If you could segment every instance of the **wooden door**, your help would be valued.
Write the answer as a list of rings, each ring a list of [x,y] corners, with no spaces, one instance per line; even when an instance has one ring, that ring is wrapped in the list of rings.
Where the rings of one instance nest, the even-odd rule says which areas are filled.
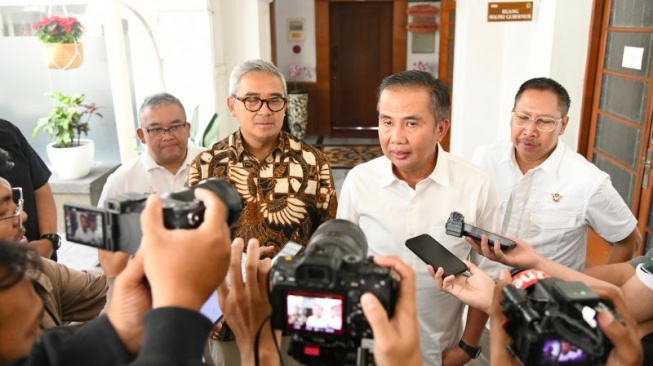
[[[369,127],[369,118],[373,115],[374,126],[378,125],[376,109],[376,93],[381,80],[378,75],[372,75],[373,81],[361,76],[369,70],[377,70],[377,74],[381,74],[381,68],[385,61],[367,57],[363,63],[345,57],[360,57],[357,50],[364,50],[369,47],[368,43],[374,43],[378,53],[386,54],[385,47],[389,48],[390,66],[382,77],[406,70],[406,46],[407,0],[315,0],[316,30],[317,81],[316,94],[317,115],[316,120],[318,134],[324,136],[357,137],[377,137],[377,129],[360,129],[356,127]],[[375,19],[365,19],[368,25],[364,26],[360,23],[364,13],[354,20],[353,27],[347,24],[353,20],[345,14],[351,9],[359,9],[360,5],[365,11],[376,12],[377,16],[383,16],[384,12],[377,9],[384,8],[389,4],[391,9],[391,17],[386,19],[387,24],[374,26]],[[332,42],[330,38],[338,36],[345,41],[345,48],[338,48],[336,58],[332,57],[332,45],[340,45],[344,42]],[[389,27],[391,34],[382,45],[378,44],[380,36],[378,29]],[[336,71],[340,76],[337,81],[341,86],[334,86],[332,76],[335,59]],[[333,23],[330,18],[334,16],[338,17],[337,23],[342,29],[332,31]],[[356,103],[369,103],[371,94],[374,101],[371,105],[356,105]],[[343,72],[351,76],[352,71],[354,76],[343,80]],[[340,92],[332,91],[334,87],[339,88]],[[370,32],[376,26],[377,32]],[[350,50],[352,43],[356,50]],[[349,9],[348,5],[358,5]],[[332,11],[340,14],[335,16]],[[339,105],[333,107],[334,102]]]
[[[456,0],[441,0],[440,33],[440,37],[438,69],[438,78],[447,85],[449,91],[449,95],[452,96],[453,82],[453,70],[454,54],[455,32],[456,4]],[[445,151],[449,151],[451,130],[451,127],[448,133],[440,143]],[[454,123],[451,119],[451,108],[449,118],[452,124]]]
[[[332,2],[330,6],[330,14],[331,98],[331,135],[350,135],[358,131],[372,131],[375,135],[378,128],[378,114],[376,110],[377,96],[377,89],[383,78],[392,74],[392,3],[388,2]]]
[[[586,85],[586,93],[591,96],[591,108],[583,111],[584,118],[589,117],[589,125],[581,126],[581,138],[585,127],[588,144],[578,143],[581,148],[586,147],[586,157],[601,169],[609,174],[614,186],[639,220],[639,227],[647,247],[651,247],[653,228],[653,217],[650,212],[653,181],[650,176],[650,170],[652,150],[651,129],[653,114],[653,76],[651,70],[653,66],[653,12],[644,10],[650,7],[650,0],[597,0],[595,4],[594,25],[594,37],[600,37],[600,42],[596,45],[595,54],[588,67],[595,75],[589,75],[593,80]],[[595,235],[591,235],[588,244],[588,265],[605,263],[609,247]]]

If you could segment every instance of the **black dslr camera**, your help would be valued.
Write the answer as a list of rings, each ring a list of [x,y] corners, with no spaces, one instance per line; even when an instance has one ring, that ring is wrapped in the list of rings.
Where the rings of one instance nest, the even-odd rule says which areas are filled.
[[[119,251],[134,254],[140,245],[142,234],[140,224],[140,215],[145,206],[145,202],[149,194],[127,193],[126,194],[105,200],[105,210],[90,206],[81,206],[68,203],[64,205],[64,212],[66,228],[66,240],[110,251]],[[240,196],[233,186],[227,181],[216,178],[212,178],[200,182],[194,186],[172,193],[165,193],[161,195],[165,228],[169,229],[178,228],[187,229],[196,228],[203,222],[205,207],[203,203],[195,198],[193,191],[197,188],[203,188],[208,189],[215,193],[228,208],[227,222],[230,226],[239,219],[242,209],[242,202]]]
[[[272,308],[271,324],[273,328],[285,331],[292,335],[289,353],[295,360],[308,365],[358,364],[366,351],[360,348],[362,338],[373,338],[372,331],[362,311],[360,298],[363,293],[370,292],[377,296],[391,317],[393,313],[398,293],[398,276],[390,269],[376,265],[371,259],[366,259],[367,249],[366,237],[358,226],[346,220],[336,219],[324,223],[315,231],[302,255],[294,257],[280,257],[270,269],[271,286],[270,301]]]
[[[549,277],[544,272],[533,270],[516,270],[519,271],[513,278],[513,284],[506,286],[503,290],[502,310],[506,317],[504,327],[513,340],[512,344],[508,346],[509,351],[524,365],[596,365],[603,364],[612,348],[612,344],[599,328],[595,320],[596,312],[599,308],[606,308],[612,311],[616,318],[621,319],[610,303],[601,299],[582,282],[569,282]]]

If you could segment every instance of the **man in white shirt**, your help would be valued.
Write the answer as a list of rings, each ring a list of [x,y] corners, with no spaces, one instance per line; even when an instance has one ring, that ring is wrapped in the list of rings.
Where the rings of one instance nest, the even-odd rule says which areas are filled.
[[[472,251],[472,247],[461,238],[445,235],[445,223],[453,210],[463,214],[467,223],[494,231],[498,223],[498,209],[496,193],[489,176],[471,163],[447,153],[438,143],[448,132],[450,100],[446,86],[427,72],[412,70],[389,76],[381,83],[377,108],[379,113],[379,138],[384,156],[357,166],[348,173],[340,193],[337,217],[357,223],[365,233],[369,247],[369,255],[394,254],[414,269],[416,281],[416,295],[422,357],[424,365],[463,365],[479,354],[478,343],[488,316],[475,309],[469,309],[464,331],[462,327],[463,303],[440,291],[428,272],[424,263],[404,245],[406,240],[421,234],[429,234],[458,257],[469,260],[496,274],[497,266]]]
[[[88,217],[86,213],[81,213],[78,218],[79,226],[76,231],[74,235],[75,239],[87,243],[92,243],[93,235],[89,227],[88,222]]]
[[[107,198],[115,197],[129,192],[142,193],[156,193],[173,192],[183,189],[189,166],[195,156],[204,149],[188,145],[190,133],[190,124],[187,120],[185,110],[180,101],[172,95],[167,93],[159,93],[146,98],[140,108],[139,113],[140,126],[135,130],[139,139],[147,148],[143,154],[125,163],[109,176],[105,185],[98,203],[98,207],[104,207],[104,203]],[[100,250],[98,254],[100,262],[108,278],[114,278],[127,265],[128,255],[121,253],[112,253]]]
[[[472,160],[491,175],[496,186],[501,207],[502,226],[500,231],[502,235],[522,238],[543,255],[576,270],[582,270],[585,266],[587,231],[590,226],[604,239],[613,244],[608,263],[628,261],[641,243],[641,236],[636,228],[637,222],[629,208],[612,185],[609,176],[559,140],[568,125],[569,95],[562,85],[549,78],[536,78],[524,82],[516,94],[511,123],[511,141],[505,141],[478,148]]]
[[[327,320],[324,315],[323,308],[320,304],[315,304],[312,309],[313,313],[309,316],[307,320],[306,325],[307,330],[318,331],[323,331],[327,326]]]

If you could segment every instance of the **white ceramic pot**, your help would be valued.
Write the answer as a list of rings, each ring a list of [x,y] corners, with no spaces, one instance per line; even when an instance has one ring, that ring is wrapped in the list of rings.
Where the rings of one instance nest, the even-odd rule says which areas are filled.
[[[84,177],[89,174],[94,158],[94,141],[86,139],[80,139],[80,146],[64,148],[54,147],[54,143],[48,144],[46,148],[47,154],[54,172],[62,179],[75,179]]]

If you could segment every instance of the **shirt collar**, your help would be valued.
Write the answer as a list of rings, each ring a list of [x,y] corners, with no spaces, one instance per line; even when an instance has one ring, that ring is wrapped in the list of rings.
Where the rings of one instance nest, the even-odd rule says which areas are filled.
[[[236,153],[236,162],[241,162],[243,158],[243,154],[246,152],[250,154],[245,148],[242,136],[241,130],[239,129],[234,133],[230,136],[228,141],[229,145],[233,147]],[[277,146],[274,148],[272,154],[275,150],[284,151],[288,150],[289,146],[289,134],[284,131],[280,131],[277,142]]]
[[[143,155],[142,153],[143,159],[143,164],[147,172],[148,171],[158,169],[162,169],[166,170],[164,167],[159,165],[150,154],[149,150],[145,150],[147,151]],[[185,161],[181,164],[186,167],[191,164],[194,157],[189,152],[190,147],[187,145]]]
[[[549,157],[537,167],[531,170],[536,170],[540,169],[548,173],[552,174],[556,174],[563,158],[566,148],[564,144],[560,139],[555,148]],[[504,154],[500,161],[501,163],[508,162],[514,166],[519,171],[519,167],[516,161],[515,150],[514,145],[511,144],[511,148]]]
[[[449,186],[450,182],[449,173],[449,168],[448,168],[450,157],[448,152],[444,151],[439,143],[437,144],[438,155],[435,167],[429,176],[424,179],[429,179],[444,186]],[[394,174],[392,167],[392,162],[384,156],[383,159],[383,173],[380,180],[380,185],[383,187],[390,186],[393,182],[397,182],[401,180]]]

